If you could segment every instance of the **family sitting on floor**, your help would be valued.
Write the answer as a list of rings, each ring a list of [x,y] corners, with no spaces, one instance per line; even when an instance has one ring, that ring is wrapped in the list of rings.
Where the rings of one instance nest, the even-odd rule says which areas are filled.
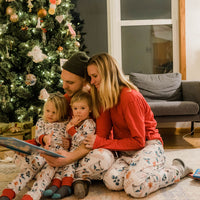
[[[95,55],[90,58],[83,52],[79,52],[72,55],[70,59],[63,65],[62,69],[61,77],[66,95],[57,92],[50,94],[44,105],[43,114],[43,118],[39,119],[36,125],[36,137],[30,142],[36,145],[40,145],[65,157],[53,157],[42,154],[27,156],[16,154],[16,160],[20,159],[24,161],[19,174],[3,191],[0,200],[12,200],[33,177],[37,177],[31,189],[22,198],[22,200],[39,200],[41,197],[46,198],[59,199],[69,196],[73,193],[79,199],[84,198],[88,193],[91,180],[102,180],[108,189],[113,190],[123,190],[129,195],[133,197],[144,197],[157,190],[177,182],[182,178],[192,172],[192,169],[186,166],[182,160],[177,158],[173,160],[171,166],[166,166],[166,160],[163,146],[163,142],[158,130],[156,121],[150,107],[135,85],[127,80],[113,57],[106,53],[102,53]]]

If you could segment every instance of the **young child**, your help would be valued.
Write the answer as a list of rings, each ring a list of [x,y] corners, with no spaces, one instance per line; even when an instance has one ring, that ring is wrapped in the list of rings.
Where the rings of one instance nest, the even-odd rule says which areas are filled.
[[[66,127],[66,129],[68,133],[72,137],[70,151],[74,151],[83,141],[86,137],[87,135],[95,133],[96,125],[94,121],[90,118],[90,114],[92,111],[92,101],[91,96],[88,92],[78,91],[72,98],[70,102],[70,105],[72,109],[73,115],[72,119],[69,122]],[[59,169],[60,173],[62,170],[62,177],[56,176],[54,178],[50,187],[43,194],[43,196],[48,197],[52,196],[52,199],[59,199],[68,196],[70,196],[72,192],[72,188],[71,188],[74,178],[75,170],[77,163],[76,161],[75,163],[71,164]],[[62,185],[61,187],[59,186]]]
[[[68,139],[68,134],[66,132],[66,128],[68,115],[69,105],[65,97],[61,93],[57,92],[58,93],[51,93],[44,105],[43,112],[43,118],[39,119],[36,125],[36,137],[35,139],[39,146],[40,145],[51,151],[55,151],[59,149],[64,149],[62,146],[62,137],[67,137]],[[45,161],[45,159],[38,154],[33,155],[24,157],[26,161],[26,165],[21,171],[18,175],[12,182],[8,184],[7,188],[3,190],[0,200],[10,200],[14,199],[16,195],[20,192],[33,177],[37,174],[36,179],[30,191],[27,192],[22,198],[22,200],[39,200],[41,197],[43,192],[50,183],[57,169],[57,168],[49,166]]]

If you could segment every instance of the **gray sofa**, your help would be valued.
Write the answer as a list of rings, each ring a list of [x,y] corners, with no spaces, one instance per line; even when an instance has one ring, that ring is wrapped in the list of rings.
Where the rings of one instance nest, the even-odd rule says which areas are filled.
[[[183,122],[187,121],[191,122],[191,131],[193,134],[194,128],[194,122],[200,122],[200,81],[187,81],[181,80],[181,74],[179,73],[154,74],[149,74],[131,73],[129,75],[129,80],[135,84],[139,89],[142,94],[149,104],[151,108],[158,123],[161,122]]]

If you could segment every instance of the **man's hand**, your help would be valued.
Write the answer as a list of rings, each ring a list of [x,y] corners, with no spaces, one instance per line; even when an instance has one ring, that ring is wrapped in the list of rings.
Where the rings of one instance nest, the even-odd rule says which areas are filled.
[[[68,152],[64,150],[60,150],[55,152],[57,153],[65,157],[66,158],[59,157],[55,157],[49,156],[45,154],[41,154],[41,156],[45,158],[46,161],[50,166],[55,167],[59,167],[67,165],[71,163],[71,158],[70,160],[71,155],[70,152]]]
[[[83,142],[85,144],[86,148],[93,149],[93,147],[96,137],[96,135],[90,134],[92,135],[88,135]]]
[[[49,156],[45,154],[40,154],[41,156],[45,158],[46,162],[51,166],[55,167],[59,167],[67,165],[72,163],[81,159],[85,156],[90,152],[90,149],[87,148],[86,149],[84,144],[81,144],[77,149],[72,152],[68,152],[64,150],[60,150],[55,152],[57,153],[65,157],[66,158],[56,157]]]

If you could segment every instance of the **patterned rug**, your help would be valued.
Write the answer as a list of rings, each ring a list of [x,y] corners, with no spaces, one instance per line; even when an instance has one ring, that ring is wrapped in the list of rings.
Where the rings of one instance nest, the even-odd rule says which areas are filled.
[[[200,181],[196,180],[186,177],[178,183],[168,187],[161,189],[145,198],[142,198],[142,200],[200,200],[200,194],[199,190],[200,186]],[[117,192],[109,191],[104,185],[101,181],[94,181],[91,186],[88,196],[83,199],[88,200],[111,200],[115,199],[120,200],[129,200],[134,199],[127,196],[124,191]],[[192,149],[165,149],[168,165],[175,158],[180,158],[184,160],[187,165],[191,167],[195,170],[200,167],[200,148],[196,148]],[[13,178],[20,170],[13,164],[0,162],[0,192],[5,188],[9,181],[11,181]],[[30,183],[15,199],[20,200],[22,195],[31,187]],[[73,195],[63,199],[67,200],[74,200],[76,199]]]

